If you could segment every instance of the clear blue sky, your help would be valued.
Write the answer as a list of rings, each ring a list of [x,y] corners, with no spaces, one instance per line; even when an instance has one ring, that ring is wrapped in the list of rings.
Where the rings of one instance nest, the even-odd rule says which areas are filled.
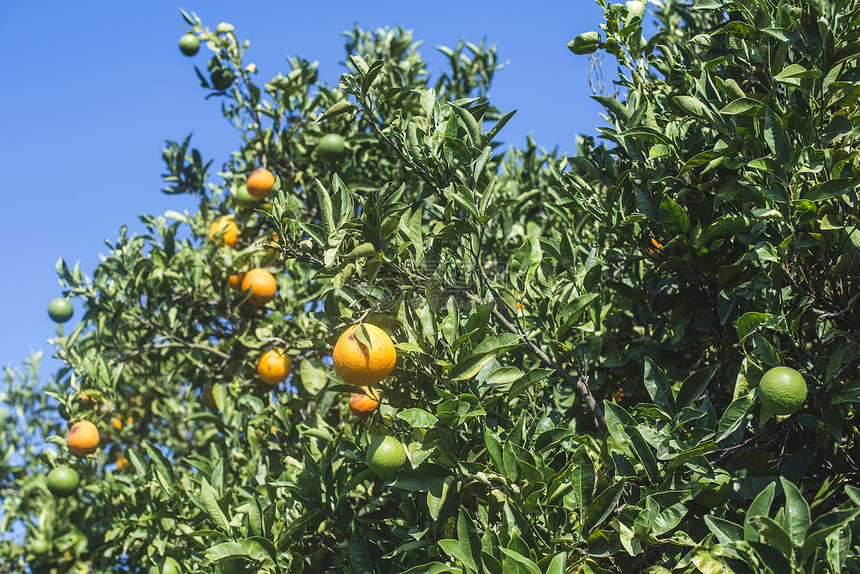
[[[235,24],[238,37],[251,39],[247,60],[257,64],[261,82],[286,69],[285,54],[320,62],[321,76],[333,85],[341,73],[345,55],[341,33],[356,24],[365,28],[399,26],[413,30],[433,70],[439,70],[444,58],[433,49],[438,45],[454,46],[460,38],[497,44],[501,61],[507,61],[489,95],[500,111],[520,110],[499,136],[505,143],[521,144],[530,132],[543,147],[573,152],[576,133],[595,133],[601,108],[590,99],[587,58],[572,55],[565,46],[576,34],[597,28],[603,10],[590,0],[532,2],[459,0],[427,3],[382,1],[360,3],[210,0],[178,4],[161,0],[151,2],[0,0],[0,52],[6,55],[0,94],[2,148],[0,152],[4,203],[0,257],[0,368],[23,361],[33,349],[46,351],[41,376],[49,376],[59,366],[46,342],[56,331],[45,310],[49,301],[61,294],[54,268],[59,256],[90,274],[122,225],[140,232],[139,214],[196,208],[192,200],[161,194],[161,151],[165,139],[180,140],[192,131],[194,144],[217,169],[239,144],[230,126],[221,116],[219,99],[205,100],[192,65],[206,66],[205,48],[192,60],[180,54],[177,40],[188,28],[178,10],[195,11],[212,30],[221,20]],[[65,325],[67,332],[82,315],[76,304],[74,319]]]

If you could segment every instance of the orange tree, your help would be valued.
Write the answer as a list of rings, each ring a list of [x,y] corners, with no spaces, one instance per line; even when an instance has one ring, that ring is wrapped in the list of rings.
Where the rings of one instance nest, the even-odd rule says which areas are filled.
[[[231,25],[208,29],[194,15],[185,15],[193,35],[213,53],[197,77],[238,131],[240,146],[215,177],[189,140],[167,143],[165,193],[188,193],[200,200],[197,212],[143,217],[144,235],[122,233],[91,277],[57,263],[64,295],[78,299],[86,314],[52,340],[65,366],[48,383],[8,370],[1,452],[0,572],[529,572],[859,572],[856,402],[860,398],[858,162],[854,121],[860,89],[860,4],[843,0],[653,2],[656,32],[643,37],[646,2],[601,3],[606,23],[569,43],[574,54],[593,54],[595,97],[606,109],[601,146],[586,136],[570,158],[546,152],[530,141],[502,152],[496,137],[511,115],[494,109],[486,96],[497,67],[495,48],[463,42],[445,52],[450,65],[433,84],[409,34],[399,29],[346,33],[347,69],[336,87],[319,84],[314,64],[291,58],[289,71],[260,84]],[[350,344],[349,379],[366,364],[379,405],[360,419],[349,411],[352,386],[330,365],[334,346],[346,330]],[[789,414],[772,415],[760,406],[758,381],[777,365],[794,369],[808,389],[793,378]],[[83,419],[95,423],[101,441],[94,454],[73,455],[66,444],[69,427]],[[270,386],[257,371],[261,356],[276,348],[288,380]],[[611,57],[619,72],[605,94],[601,62]],[[79,476],[48,488],[47,474],[59,466]],[[245,186],[252,172],[269,176]]]

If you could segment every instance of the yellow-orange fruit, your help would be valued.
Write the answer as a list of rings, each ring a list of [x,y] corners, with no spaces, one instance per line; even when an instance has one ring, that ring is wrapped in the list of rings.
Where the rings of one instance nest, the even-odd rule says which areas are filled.
[[[362,387],[364,393],[354,393],[350,396],[349,403],[349,407],[352,414],[361,419],[365,419],[371,416],[375,410],[379,407],[380,403],[379,398],[379,393],[371,387]]]
[[[269,195],[275,182],[274,176],[271,172],[264,168],[258,168],[249,175],[246,184],[246,188],[249,194],[256,199],[263,199]]]
[[[251,293],[248,299],[248,303],[254,306],[264,306],[275,297],[277,289],[277,284],[273,275],[265,269],[259,268],[254,268],[246,273],[241,283],[241,287],[243,291],[250,290]]]
[[[231,289],[236,290],[241,290],[241,285],[246,273],[244,272],[238,272],[228,277],[228,285]]]
[[[355,332],[358,325],[350,327],[341,334],[333,350],[332,357],[335,370],[346,382],[358,386],[367,386],[376,384],[390,374],[396,364],[396,351],[393,343],[389,336],[380,328],[367,322],[362,326],[368,331],[370,346],[365,345],[357,339]]]
[[[74,424],[71,428],[67,440],[70,452],[78,456],[84,456],[94,453],[98,447],[100,438],[98,430],[92,422],[84,420]]]
[[[284,349],[268,349],[260,358],[257,365],[257,372],[262,381],[269,385],[275,385],[287,379],[291,371],[291,365],[290,360]]]
[[[220,243],[233,248],[236,244],[238,236],[238,228],[237,224],[226,216],[222,216],[211,223],[207,237],[211,240],[215,240],[216,233],[221,232],[221,236]]]

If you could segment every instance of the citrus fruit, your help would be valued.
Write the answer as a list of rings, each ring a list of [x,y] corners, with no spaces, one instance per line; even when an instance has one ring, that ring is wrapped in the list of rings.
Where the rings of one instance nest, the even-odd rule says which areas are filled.
[[[99,444],[99,433],[96,427],[92,422],[84,420],[76,423],[70,429],[67,441],[68,441],[69,450],[74,454],[78,456],[85,456],[95,452]]]
[[[239,290],[246,273],[244,272],[238,272],[228,277],[228,285],[231,289],[235,290]]]
[[[185,55],[190,57],[196,55],[199,49],[199,39],[194,34],[189,32],[183,35],[180,39],[179,45],[181,52]]]
[[[206,384],[203,388],[202,393],[202,397],[204,405],[210,410],[214,412],[218,412],[217,404],[210,384]]]
[[[371,437],[367,451],[365,460],[369,468],[380,477],[384,477],[396,472],[403,466],[407,458],[405,450],[402,444],[396,438],[389,436],[385,436],[375,435]]]
[[[69,497],[75,493],[79,484],[79,475],[75,470],[67,466],[57,466],[50,471],[47,476],[46,481],[48,489],[55,497],[62,498]]]
[[[122,418],[116,417],[111,420],[111,422],[112,426],[117,430],[121,430],[123,426]]]
[[[250,290],[250,295],[248,299],[248,303],[254,306],[264,306],[275,297],[277,286],[276,280],[272,274],[266,270],[261,268],[254,268],[246,273],[241,283],[241,288],[244,292]]]
[[[116,465],[116,470],[121,471],[129,465],[129,461],[126,457],[124,451],[120,451],[115,461]]]
[[[389,375],[395,366],[396,358],[396,351],[393,343],[389,336],[380,328],[365,322],[362,326],[369,336],[370,346],[366,345],[358,340],[356,333],[357,325],[351,326],[342,333],[337,341],[332,354],[333,364],[336,371],[346,382],[358,386],[374,385]]]
[[[289,356],[285,354],[285,349],[268,349],[260,358],[257,365],[257,371],[262,381],[269,385],[275,385],[287,379],[291,371],[291,365]]]
[[[228,89],[233,83],[235,76],[233,70],[228,67],[220,65],[216,65],[210,72],[210,81],[214,88],[222,91]]]
[[[365,419],[371,416],[375,410],[380,406],[379,393],[371,387],[362,387],[363,393],[354,393],[350,396],[349,403],[349,407],[352,414],[361,419]]]
[[[245,561],[244,559],[235,559],[226,559],[218,561],[217,565],[215,570],[216,574],[242,574],[246,572]]]
[[[239,230],[237,224],[226,216],[221,216],[210,224],[208,235],[209,240],[216,240],[216,234],[220,233],[220,239],[217,239],[221,245],[226,245],[233,248],[236,244]]]
[[[701,488],[700,493],[694,496],[694,500],[700,505],[706,508],[713,508],[721,506],[728,502],[733,492],[733,487],[731,475],[724,469],[714,469],[714,478],[704,475],[700,475],[691,483]]]
[[[45,539],[41,538],[36,539],[31,541],[27,547],[29,551],[36,555],[44,555],[50,551],[51,545]]]
[[[247,207],[252,207],[260,205],[261,201],[251,195],[248,191],[246,186],[242,185],[237,188],[234,194],[234,199],[239,205]]]
[[[73,308],[70,302],[64,298],[55,298],[48,304],[48,315],[55,323],[64,323],[71,319],[73,312]]]
[[[318,153],[321,159],[325,161],[334,161],[340,159],[345,154],[345,140],[340,134],[326,134],[318,141]]]
[[[173,558],[168,556],[164,558],[163,562],[159,565],[154,565],[149,568],[149,574],[181,574],[182,570],[180,564]]]
[[[768,370],[762,377],[758,386],[758,395],[762,405],[769,412],[776,415],[790,415],[800,409],[806,401],[807,393],[807,385],[802,375],[797,371],[789,367],[779,366]]]
[[[269,195],[275,183],[274,175],[268,170],[264,168],[258,168],[249,175],[246,184],[246,190],[254,199],[263,199]]]

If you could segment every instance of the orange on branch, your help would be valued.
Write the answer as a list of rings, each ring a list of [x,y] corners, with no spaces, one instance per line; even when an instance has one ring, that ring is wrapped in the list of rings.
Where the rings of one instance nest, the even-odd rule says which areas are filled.
[[[74,424],[70,430],[67,440],[70,452],[78,456],[84,456],[94,453],[98,447],[100,439],[98,429],[92,422],[84,420]]]
[[[246,190],[254,199],[262,199],[266,197],[270,194],[271,190],[275,183],[275,177],[270,171],[264,168],[258,168],[249,175],[246,184]]]
[[[342,333],[335,346],[332,355],[335,370],[346,382],[358,386],[367,386],[376,384],[390,374],[394,368],[396,361],[396,350],[391,339],[383,330],[376,326],[368,323],[360,324],[366,331],[369,341],[369,346],[359,340],[356,335],[356,330],[360,325],[351,326]]]
[[[260,358],[257,365],[257,372],[262,381],[269,385],[275,385],[287,379],[291,371],[291,365],[290,360],[284,349],[268,349]]]
[[[265,269],[260,268],[256,268],[247,272],[242,280],[241,285],[242,290],[251,292],[247,302],[254,306],[264,306],[275,297],[277,289],[277,283],[273,275]]]
[[[221,216],[210,224],[208,235],[209,240],[216,240],[216,234],[220,233],[219,244],[233,247],[236,245],[239,231],[236,223],[227,216]]]
[[[349,403],[349,407],[352,414],[361,419],[365,419],[371,416],[380,405],[380,393],[371,387],[362,387],[363,393],[354,393],[350,396]]]

